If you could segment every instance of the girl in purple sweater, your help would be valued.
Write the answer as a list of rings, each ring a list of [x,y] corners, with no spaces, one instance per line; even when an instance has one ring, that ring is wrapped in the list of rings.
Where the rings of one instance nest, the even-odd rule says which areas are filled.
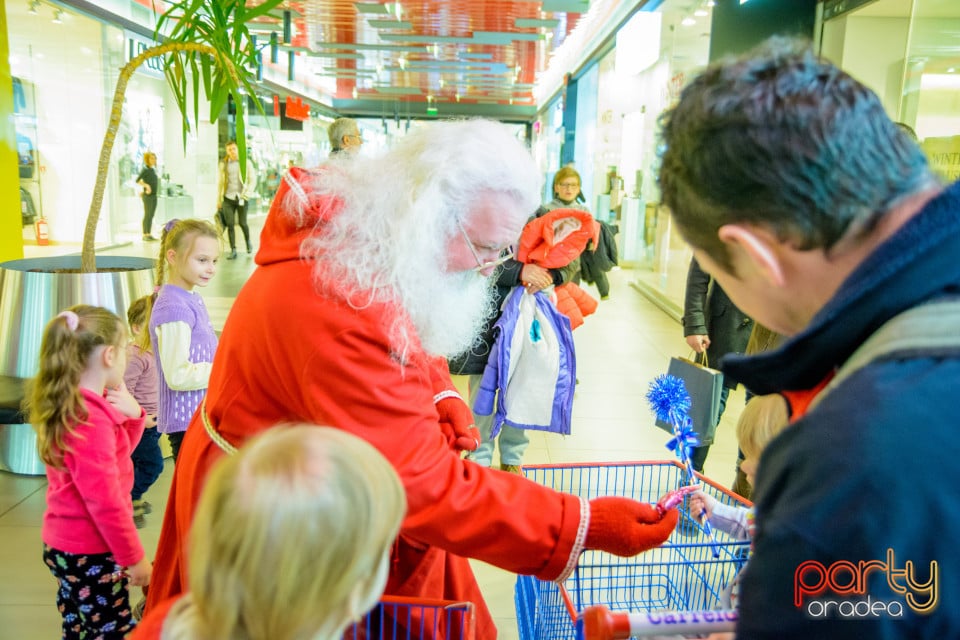
[[[143,586],[149,583],[151,568],[133,523],[130,493],[134,477],[130,454],[143,432],[145,413],[124,385],[127,333],[121,319],[105,308],[77,304],[49,321],[42,339],[37,376],[29,383],[25,408],[36,431],[39,454],[45,464],[48,483],[42,533],[44,561],[58,582],[57,604],[62,617],[62,638],[99,638],[120,640],[133,628],[127,584]]]
[[[196,219],[169,221],[162,232],[157,283],[159,289],[149,322],[151,340],[160,375],[160,388],[158,414],[158,431],[167,434],[176,461],[186,428],[206,391],[217,343],[217,338],[202,300],[193,288],[206,286],[214,275],[221,250],[219,237],[215,228],[208,222]]]

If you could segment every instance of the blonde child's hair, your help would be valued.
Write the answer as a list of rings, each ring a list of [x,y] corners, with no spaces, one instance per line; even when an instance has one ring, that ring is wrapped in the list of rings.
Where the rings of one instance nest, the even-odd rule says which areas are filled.
[[[736,434],[740,449],[746,458],[758,458],[764,448],[790,423],[785,399],[779,393],[752,397],[742,411],[736,429]]]
[[[362,616],[377,601],[385,585],[390,552],[406,510],[405,492],[391,464],[372,445],[342,430],[311,425],[273,427],[249,442],[234,455],[220,460],[205,484],[191,530],[189,562],[189,593],[173,607],[164,624],[163,639],[227,638],[253,640],[339,639],[348,624]]]
[[[38,453],[44,463],[55,468],[61,468],[66,450],[65,437],[73,431],[75,426],[87,419],[88,413],[80,391],[80,377],[89,365],[90,357],[96,348],[103,345],[120,347],[128,335],[120,318],[108,309],[87,305],[75,305],[50,320],[45,327],[41,343],[37,375],[28,382],[23,407],[37,435]],[[75,319],[76,327],[70,326]]]
[[[204,220],[190,218],[192,219],[178,219],[172,220],[165,225],[161,234],[156,284],[158,288],[166,281],[167,253],[171,248],[177,253],[178,261],[182,263],[191,254],[195,242],[198,237],[209,237],[215,239],[219,242],[221,238],[216,229],[212,224]]]
[[[127,311],[127,321],[133,337],[132,342],[141,352],[147,353],[152,351],[152,347],[149,329],[148,328],[153,305],[156,299],[156,292],[137,299],[132,302]],[[135,325],[141,327],[138,334],[133,334],[133,329]]]

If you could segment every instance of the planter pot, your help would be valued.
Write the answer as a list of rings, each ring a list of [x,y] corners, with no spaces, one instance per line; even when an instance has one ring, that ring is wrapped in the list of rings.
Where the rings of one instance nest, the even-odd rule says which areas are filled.
[[[127,307],[135,299],[152,292],[154,278],[154,260],[140,257],[106,256],[97,258],[97,273],[79,274],[80,259],[78,255],[44,258],[33,258],[0,263],[0,375],[26,378],[35,375],[43,329],[50,318],[69,306],[82,303],[100,306],[110,309],[125,321]]]
[[[36,373],[43,330],[49,319],[64,309],[76,304],[91,304],[111,309],[125,322],[127,308],[132,301],[153,291],[155,260],[138,257],[106,256],[97,258],[98,273],[79,274],[80,256],[59,257],[24,259],[0,263],[0,375],[20,379],[33,377]],[[36,439],[32,428],[19,417],[16,424],[12,418],[0,427],[0,469],[22,474],[44,474],[44,467],[36,452]],[[16,398],[7,398],[5,404],[17,407]]]

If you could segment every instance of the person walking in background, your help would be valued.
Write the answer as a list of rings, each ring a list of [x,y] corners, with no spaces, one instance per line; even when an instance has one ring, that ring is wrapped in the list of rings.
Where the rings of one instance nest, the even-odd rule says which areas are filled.
[[[377,601],[386,584],[390,552],[407,508],[403,487],[389,462],[370,443],[341,430],[309,424],[271,428],[216,463],[203,489],[191,534],[189,591],[154,607],[138,626],[131,640],[200,640],[206,638],[246,638],[264,640],[339,640],[350,623],[360,619]]]
[[[792,423],[763,452],[754,487],[757,527],[751,560],[741,579],[737,640],[847,640],[851,638],[960,638],[960,583],[953,532],[960,523],[957,417],[951,402],[960,386],[960,261],[960,184],[942,185],[919,146],[889,118],[881,98],[852,76],[816,55],[809,44],[775,37],[753,51],[714,63],[685,86],[676,105],[662,115],[664,149],[658,182],[665,206],[698,261],[740,309],[786,339],[771,351],[753,356],[727,356],[720,367],[756,394],[780,393],[788,399]]]
[[[157,157],[153,152],[147,151],[144,155],[144,167],[136,179],[136,183],[142,187],[141,197],[144,209],[144,214],[142,222],[142,238],[146,241],[156,241],[151,232],[153,219],[155,214],[158,202],[159,180],[155,170]]]
[[[356,121],[350,118],[343,117],[337,119],[332,122],[328,129],[328,136],[331,148],[330,157],[334,157],[342,153],[353,154],[359,151],[363,143],[363,139],[360,133],[358,125]]]
[[[722,358],[728,354],[742,354],[746,348],[753,326],[752,319],[738,309],[718,284],[701,267],[696,259],[692,257],[688,270],[684,302],[684,313],[681,321],[686,342],[697,355],[697,361],[717,369]],[[712,442],[704,442],[692,449],[691,460],[695,470],[702,473]],[[737,380],[724,375],[717,421],[718,425],[724,412],[730,391],[737,388]],[[738,468],[742,456],[738,455]]]
[[[218,201],[223,213],[223,220],[227,230],[230,249],[227,259],[232,260],[237,258],[235,230],[235,224],[239,224],[244,237],[247,253],[252,254],[253,250],[247,218],[249,201],[256,192],[257,177],[255,168],[248,154],[246,165],[246,176],[241,175],[238,148],[236,141],[229,141],[225,146],[225,156],[220,162],[218,174]]]
[[[146,525],[146,515],[152,512],[152,505],[142,498],[148,489],[154,484],[162,472],[164,463],[159,443],[160,432],[156,429],[159,389],[159,379],[156,361],[152,349],[148,322],[156,293],[136,299],[129,307],[127,313],[128,324],[133,338],[127,346],[127,364],[123,379],[127,388],[147,414],[144,432],[131,455],[134,468],[134,481],[131,493],[135,526],[139,529]]]
[[[202,298],[194,291],[195,287],[205,287],[215,274],[220,252],[220,240],[216,230],[210,223],[197,219],[171,220],[165,227],[161,237],[157,284],[159,288],[149,319],[149,333],[160,376],[160,398],[157,423],[159,432],[167,435],[176,462],[185,432],[194,412],[205,394],[217,345],[217,338]]]
[[[37,376],[28,383],[25,410],[37,434],[38,452],[45,465],[48,484],[42,530],[43,560],[58,582],[57,604],[62,617],[62,637],[66,639],[93,638],[121,640],[133,627],[127,584],[143,587],[149,583],[151,567],[134,526],[130,493],[133,482],[133,467],[130,456],[143,431],[146,414],[124,385],[127,333],[119,317],[100,307],[77,305],[55,316],[43,331]]]

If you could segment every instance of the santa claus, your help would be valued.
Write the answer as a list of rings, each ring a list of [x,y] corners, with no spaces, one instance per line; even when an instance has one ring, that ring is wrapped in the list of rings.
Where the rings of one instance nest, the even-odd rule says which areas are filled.
[[[394,466],[406,491],[409,508],[393,553],[386,594],[476,602],[478,638],[496,638],[496,631],[466,558],[549,580],[564,580],[586,547],[629,556],[663,543],[677,523],[675,510],[662,517],[653,506],[613,497],[586,500],[540,486],[520,476],[486,468],[461,458],[459,450],[477,447],[470,410],[456,394],[443,359],[469,349],[492,310],[489,277],[538,205],[540,176],[530,153],[507,127],[484,119],[431,124],[414,130],[380,157],[342,156],[314,171],[292,169],[285,177],[265,223],[256,260],[259,266],[240,292],[227,319],[213,365],[208,394],[189,427],[177,463],[149,593],[148,610],[185,589],[185,549],[194,509],[210,465],[257,433],[279,423],[306,422],[343,428],[373,444]]]

